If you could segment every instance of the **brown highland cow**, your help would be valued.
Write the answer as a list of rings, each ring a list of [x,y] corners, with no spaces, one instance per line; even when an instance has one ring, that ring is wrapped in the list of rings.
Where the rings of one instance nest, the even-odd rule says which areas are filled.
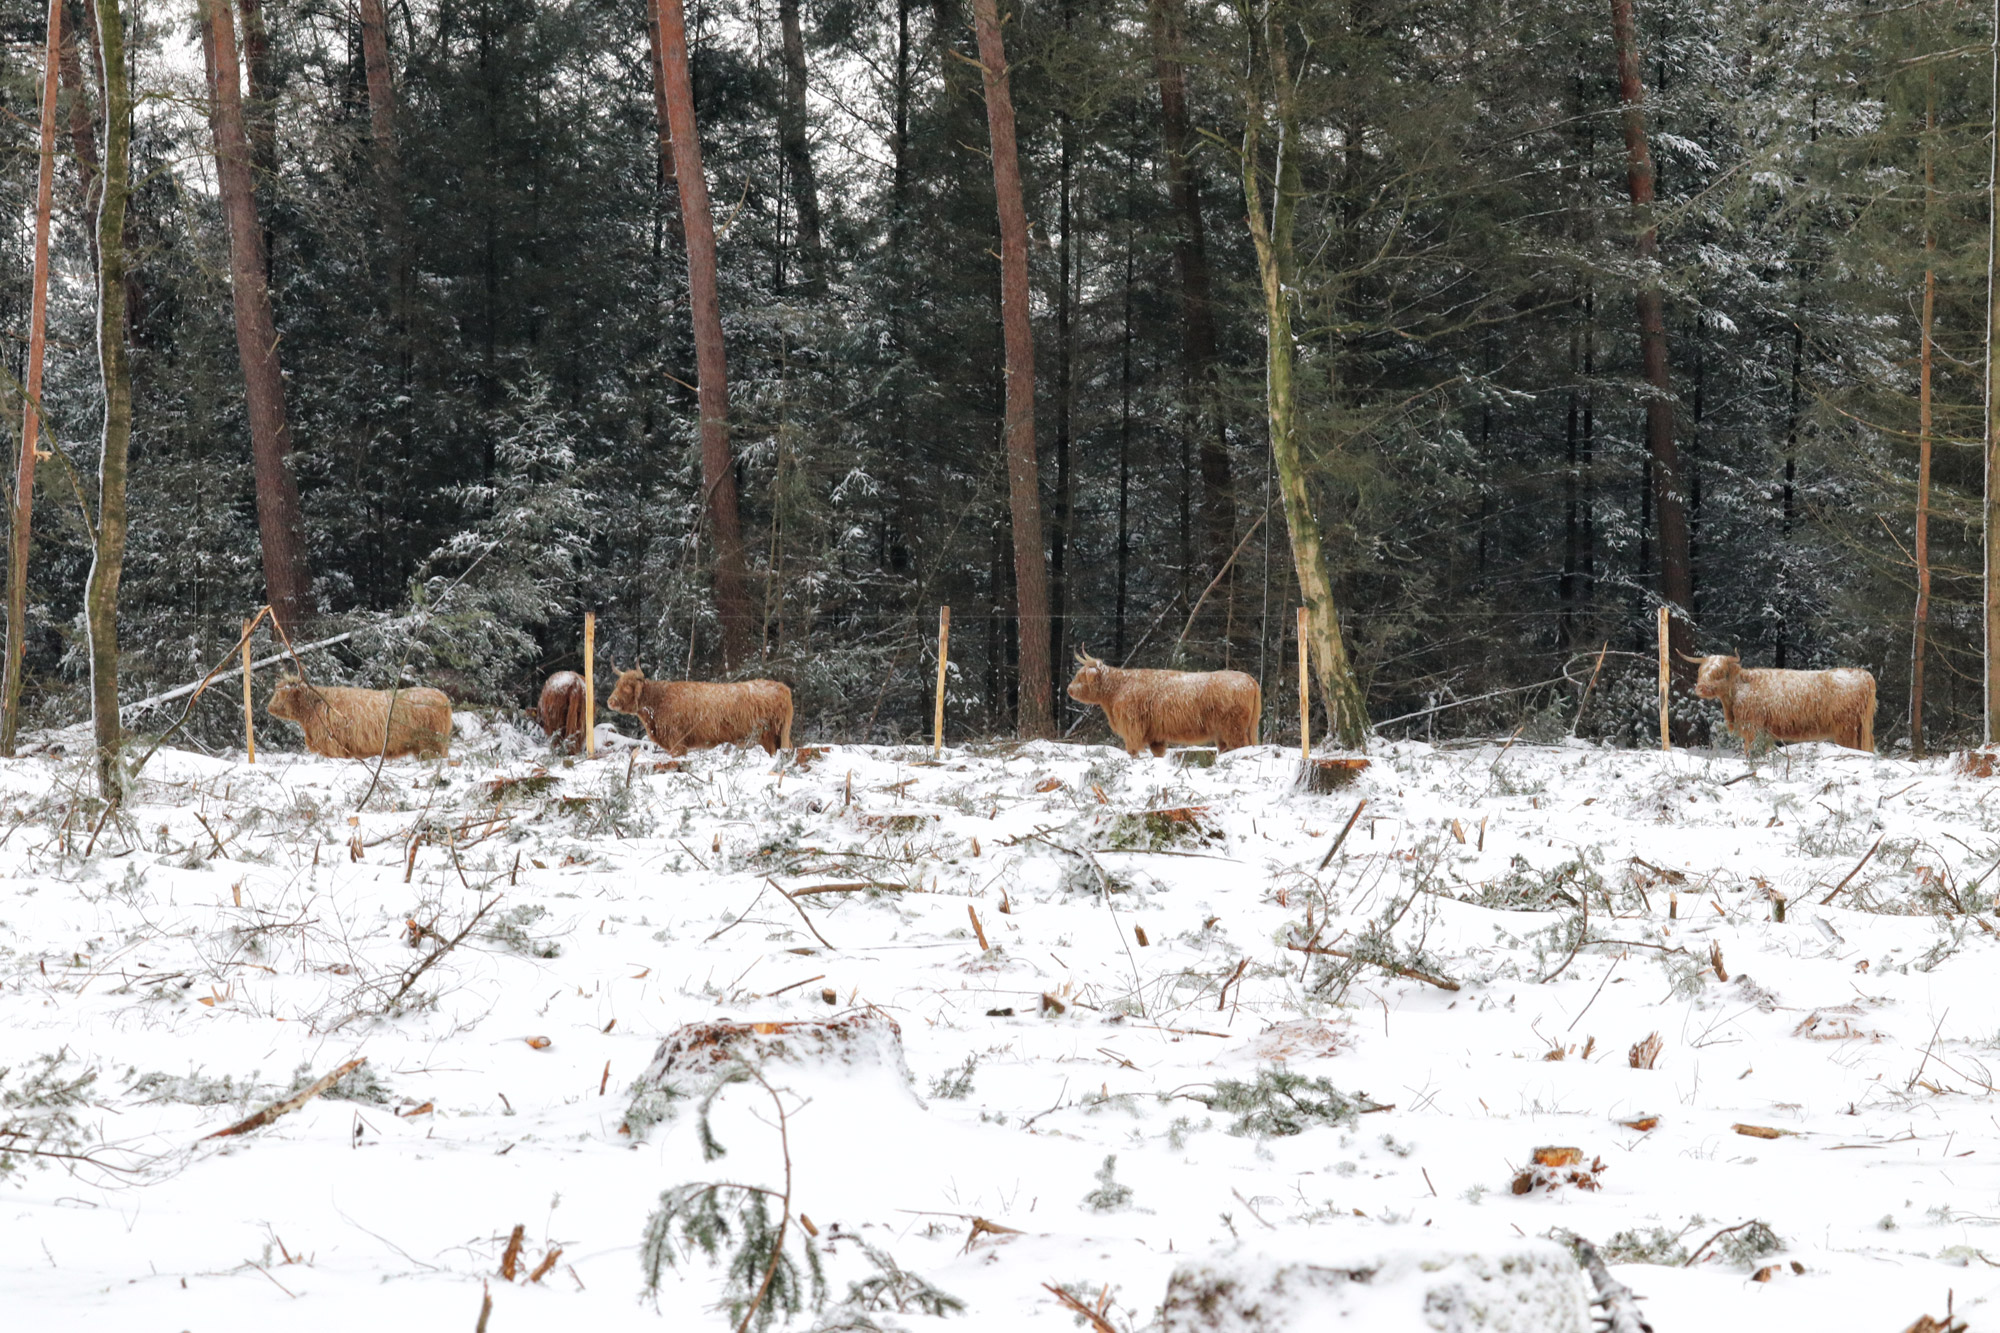
[[[681,681],[647,681],[638,668],[620,672],[606,704],[607,710],[639,716],[653,742],[677,757],[690,750],[756,740],[769,755],[791,747],[790,730],[793,714],[791,691],[784,683],[768,680],[721,683]]]
[[[1083,703],[1100,705],[1111,728],[1132,756],[1147,747],[1155,757],[1164,756],[1168,744],[1216,743],[1218,752],[1257,744],[1262,693],[1254,677],[1235,671],[1201,672],[1116,668],[1079,652],[1079,669],[1068,687],[1069,696]]]
[[[1700,667],[1694,691],[1699,697],[1721,702],[1727,728],[1742,739],[1746,758],[1757,736],[1768,735],[1779,741],[1827,741],[1852,749],[1874,752],[1873,721],[1876,705],[1876,683],[1871,673],[1858,667],[1816,671],[1743,668],[1737,656],[1713,655],[1699,658],[1682,656]]]
[[[295,723],[302,729],[307,747],[316,754],[333,758],[417,757],[435,758],[447,755],[452,728],[450,700],[440,691],[422,686],[393,691],[393,717],[391,711],[392,691],[311,685],[289,676],[280,681],[266,709],[270,717]]]
[[[550,674],[541,690],[536,718],[558,752],[579,753],[582,747],[587,683],[580,674],[568,670]]]

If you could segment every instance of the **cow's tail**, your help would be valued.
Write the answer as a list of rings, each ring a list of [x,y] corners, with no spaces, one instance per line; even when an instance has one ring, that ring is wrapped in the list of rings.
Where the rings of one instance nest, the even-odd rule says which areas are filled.
[[[584,728],[585,706],[584,688],[578,687],[566,691],[567,699],[566,715],[563,721],[563,734],[565,747],[581,754],[585,748],[583,733]]]
[[[1871,673],[1867,681],[1865,708],[1859,722],[1857,748],[1872,754],[1875,750],[1873,731],[1873,725],[1876,708],[1876,683]]]
[[[775,715],[771,720],[776,724],[779,735],[779,749],[788,751],[792,748],[791,731],[793,716],[793,702],[789,689],[783,689]]]
[[[1259,729],[1261,718],[1261,687],[1253,682],[1251,692],[1251,705],[1248,731],[1249,737],[1249,745],[1256,746],[1259,742]]]

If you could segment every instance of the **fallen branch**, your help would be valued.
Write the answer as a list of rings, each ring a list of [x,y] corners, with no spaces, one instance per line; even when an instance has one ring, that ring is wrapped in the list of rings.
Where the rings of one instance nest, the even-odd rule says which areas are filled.
[[[1102,1312],[1084,1304],[1068,1292],[1055,1285],[1044,1283],[1043,1288],[1052,1293],[1066,1308],[1088,1321],[1096,1333],[1117,1333],[1116,1328],[1104,1316]],[[1108,1288],[1105,1297],[1100,1297],[1100,1305],[1108,1305]]]
[[[459,933],[448,941],[441,943],[439,947],[407,973],[401,986],[389,1000],[388,1005],[393,1006],[403,998],[426,971],[459,945],[500,900],[501,895],[497,894],[476,912]]]
[[[1285,947],[1290,950],[1310,954],[1334,956],[1366,963],[1379,967],[1393,974],[1421,981],[1443,990],[1456,992],[1461,989],[1460,984],[1452,979],[1431,974],[1399,964],[1359,957],[1352,952],[1335,949],[1327,946],[1303,945],[1288,942]]]
[[[1323,873],[1341,847],[1360,817],[1368,802],[1368,798],[1361,798],[1342,830],[1331,845],[1314,873]]]
[[[324,1092],[340,1079],[366,1063],[366,1057],[355,1057],[292,1096],[272,1104],[236,1123],[204,1137],[208,1139],[238,1135],[253,1131],[299,1109]]]
[[[1573,1233],[1557,1231],[1552,1234],[1570,1247],[1591,1279],[1597,1293],[1594,1303],[1600,1307],[1605,1324],[1604,1333],[1653,1333],[1652,1327],[1638,1308],[1636,1298],[1630,1289],[1613,1277],[1595,1247],[1587,1240]]]
[[[1840,893],[1842,892],[1868,862],[1879,848],[1887,833],[1877,837],[1878,838],[1861,860],[1825,897],[1820,900],[1820,905],[1827,905]]]

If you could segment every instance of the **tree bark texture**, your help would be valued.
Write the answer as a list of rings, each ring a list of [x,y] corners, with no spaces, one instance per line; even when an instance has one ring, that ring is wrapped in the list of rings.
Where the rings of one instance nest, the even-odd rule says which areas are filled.
[[[1027,226],[1008,73],[996,0],[973,0],[973,14],[986,101],[1000,239],[1002,331],[1005,351],[1004,440],[1010,494],[1019,642],[1019,701],[1016,726],[1023,737],[1044,737],[1054,734],[1049,653],[1049,614],[1035,442],[1034,355],[1030,313]]]
[[[1217,336],[1205,239],[1201,183],[1190,158],[1193,135],[1187,106],[1185,68],[1182,60],[1185,0],[1150,0],[1148,10],[1161,108],[1161,121],[1171,206],[1180,223],[1173,242],[1182,313],[1182,372],[1191,428],[1198,433],[1198,457],[1202,496],[1202,573],[1211,578],[1233,548],[1235,519],[1225,423],[1216,386]]]
[[[16,473],[9,547],[6,657],[0,683],[0,756],[15,754],[26,627],[27,568],[31,542],[34,477],[37,456],[45,346],[57,109],[63,30],[63,0],[49,0],[39,133],[39,161],[28,358],[25,374],[26,395]]]
[[[778,0],[784,85],[780,113],[780,135],[796,217],[798,250],[808,292],[816,296],[824,293],[827,279],[826,264],[816,180],[808,139],[807,65],[798,0]]]
[[[230,238],[232,303],[252,441],[256,503],[268,600],[280,624],[295,635],[308,629],[316,614],[298,490],[291,462],[292,449],[262,231],[257,217],[250,146],[247,140],[238,77],[236,40],[228,0],[206,0],[209,24],[205,46],[209,56],[219,191]]]
[[[1627,182],[1637,234],[1637,253],[1644,267],[1636,300],[1644,379],[1647,383],[1646,432],[1661,598],[1680,613],[1669,620],[1674,673],[1685,683],[1693,668],[1680,655],[1691,651],[1692,577],[1685,495],[1675,437],[1675,416],[1664,314],[1664,296],[1656,266],[1657,230],[1653,220],[1654,169],[1649,147],[1633,0],[1610,0],[1627,164]]]
[[[275,78],[269,52],[268,36],[262,11],[262,0],[236,0],[241,12],[242,30],[241,44],[245,86],[242,92],[243,115],[252,166],[269,191],[278,169],[275,127]]]
[[[104,156],[97,226],[99,256],[97,338],[104,406],[93,561],[86,581],[85,606],[90,659],[93,731],[99,792],[107,802],[121,799],[124,790],[117,678],[118,656],[117,608],[126,538],[126,475],[132,416],[132,396],[125,313],[127,267],[124,232],[130,186],[129,160],[132,107],[128,82],[120,0],[93,0],[103,70],[104,110]]]
[[[385,182],[394,179],[398,166],[398,150],[395,135],[395,95],[387,32],[387,16],[382,0],[360,0],[361,40],[370,112],[370,126],[378,175]],[[256,0],[245,0],[246,4],[254,4]]]
[[[78,213],[88,231],[92,268],[95,268],[95,226],[98,165],[96,139],[90,91],[84,75],[79,48],[79,29],[91,22],[88,9],[71,9],[66,5],[68,12],[59,62],[61,86],[69,98],[68,131],[79,177]]]
[[[656,57],[656,105],[665,111],[661,126],[663,153],[669,155],[680,201],[689,277],[689,294],[696,354],[701,457],[705,505],[715,549],[714,584],[725,668],[732,669],[745,660],[755,625],[748,599],[746,566],[729,433],[729,402],[724,341],[717,288],[717,253],[710,199],[703,169],[696,119],[682,0],[652,0],[653,46]]]
[[[1242,158],[1247,219],[1257,259],[1267,332],[1267,412],[1270,441],[1302,599],[1306,607],[1308,643],[1332,737],[1341,748],[1365,749],[1369,725],[1364,700],[1348,656],[1323,551],[1319,522],[1313,510],[1300,442],[1295,379],[1295,350],[1290,301],[1295,285],[1294,235],[1297,203],[1303,192],[1297,158],[1287,151],[1299,132],[1299,115],[1282,28],[1274,20],[1264,32],[1265,16],[1243,9],[1253,55]],[[1262,197],[1260,150],[1269,111],[1261,85],[1267,75],[1277,114],[1276,167],[1268,219]]]
[[[1983,575],[1984,705],[1985,740],[1989,745],[2000,741],[2000,0],[1993,4],[1992,53],[1992,130],[1988,188],[1989,244],[1987,261],[1988,295],[1984,421]]]

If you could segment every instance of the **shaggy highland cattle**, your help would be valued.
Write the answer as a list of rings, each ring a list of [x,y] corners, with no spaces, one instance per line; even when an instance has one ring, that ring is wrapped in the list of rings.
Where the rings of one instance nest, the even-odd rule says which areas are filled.
[[[768,754],[791,748],[790,731],[793,714],[791,691],[784,683],[768,680],[721,683],[681,681],[648,681],[637,668],[620,672],[606,704],[607,710],[639,716],[653,742],[677,757],[694,750],[756,739]]]
[[[450,700],[439,690],[421,687],[400,689],[392,691],[311,685],[289,676],[281,680],[266,708],[270,717],[295,723],[302,729],[308,749],[329,758],[437,758],[446,756],[453,727]]]
[[[1874,752],[1873,723],[1876,705],[1876,682],[1870,671],[1848,668],[1815,671],[1743,668],[1737,656],[1713,655],[1699,658],[1681,655],[1700,666],[1694,692],[1701,698],[1721,702],[1727,728],[1742,739],[1746,758],[1758,736],[1767,735],[1778,741],[1828,741],[1848,748]]]
[[[579,753],[582,747],[586,697],[586,682],[580,674],[567,670],[549,675],[541,690],[536,718],[558,752]]]
[[[1131,756],[1148,747],[1155,757],[1164,756],[1168,744],[1216,743],[1218,752],[1257,744],[1262,693],[1254,677],[1235,671],[1201,672],[1114,668],[1087,654],[1078,653],[1079,668],[1068,688],[1068,695],[1081,703],[1098,705]]]

